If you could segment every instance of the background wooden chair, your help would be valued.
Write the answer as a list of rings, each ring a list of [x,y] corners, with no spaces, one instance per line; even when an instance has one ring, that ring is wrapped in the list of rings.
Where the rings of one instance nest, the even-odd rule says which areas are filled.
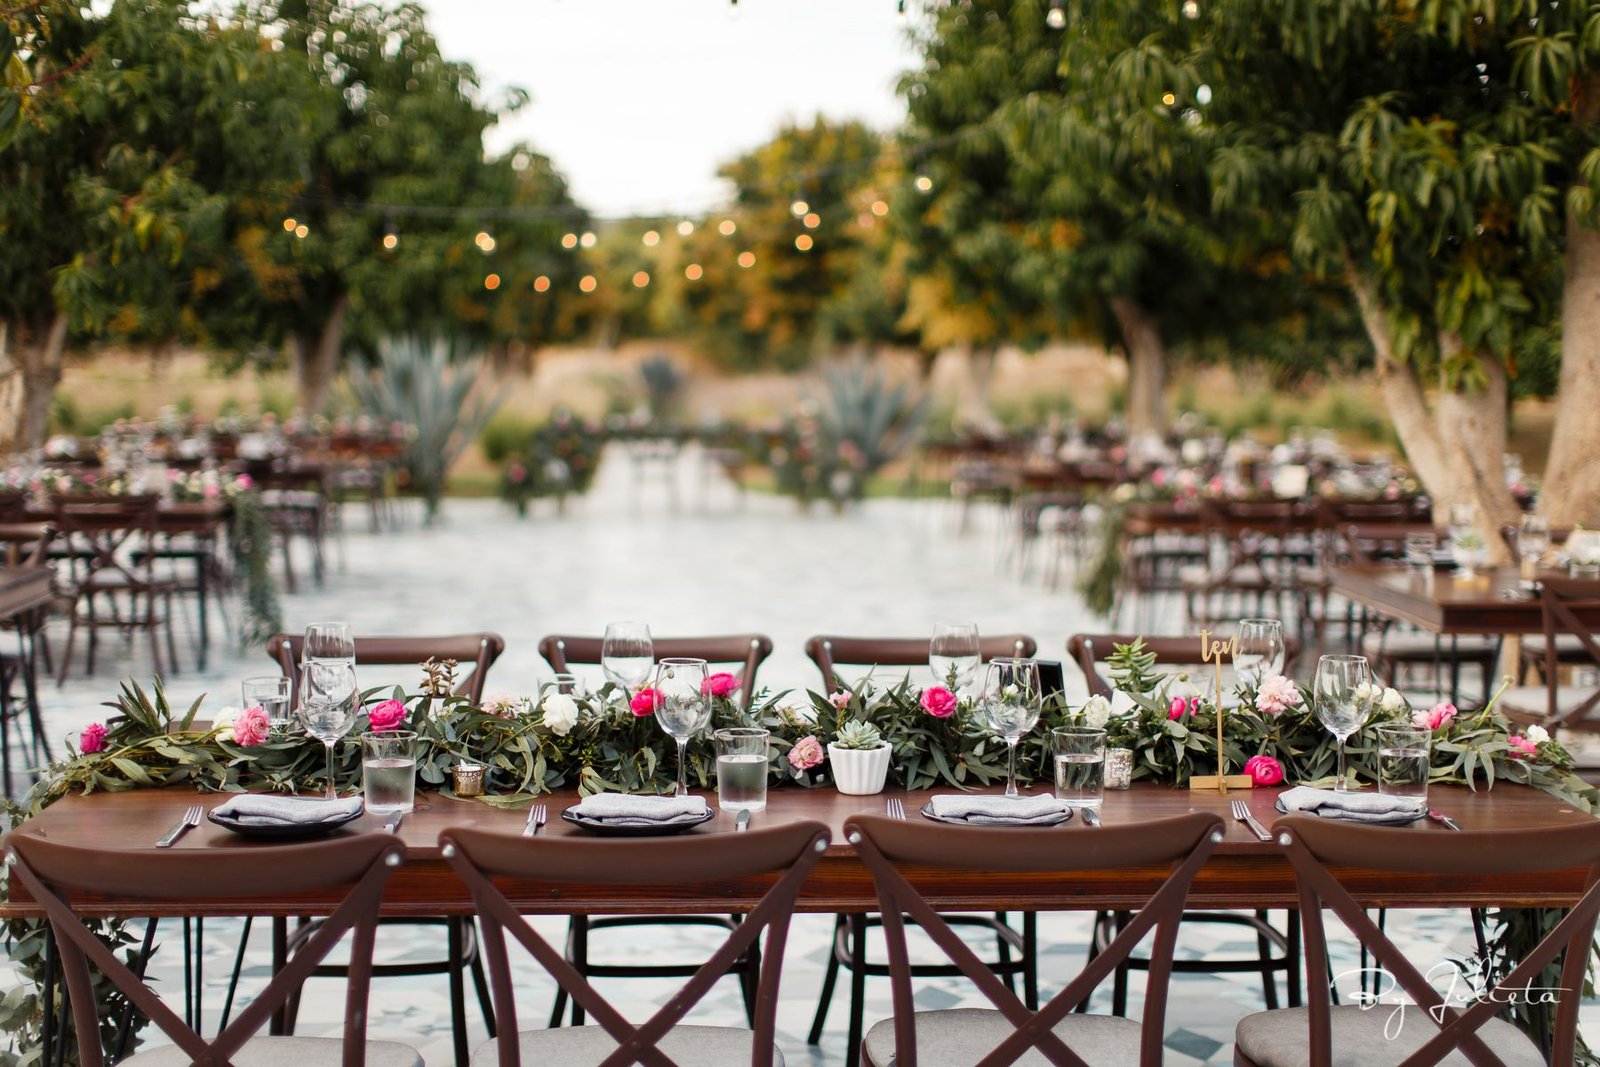
[[[1243,1067],[1328,1067],[1335,1063],[1394,1065],[1402,1063],[1491,1063],[1511,1067],[1574,1063],[1578,1014],[1600,901],[1600,822],[1588,820],[1567,827],[1438,833],[1407,828],[1367,826],[1307,816],[1281,818],[1272,827],[1294,868],[1305,929],[1308,1006],[1251,1014],[1237,1024],[1235,1063]],[[1550,1056],[1515,1026],[1495,1016],[1507,1000],[1489,990],[1468,1007],[1456,1000],[1446,1002],[1413,961],[1369,917],[1342,882],[1348,871],[1424,872],[1446,878],[1489,874],[1550,872],[1587,866],[1583,893],[1563,919],[1538,944],[1522,952],[1520,962],[1494,988],[1514,997],[1545,987],[1544,968],[1560,958],[1559,994]],[[1404,1012],[1403,1025],[1393,1026],[1393,1010],[1333,1004],[1323,910],[1330,910],[1363,945],[1396,986],[1386,1004],[1404,996],[1415,1008]]]
[[[739,916],[693,915],[625,916],[571,915],[564,954],[569,964],[585,977],[628,978],[687,977],[699,971],[699,963],[599,963],[590,959],[590,935],[593,931],[645,925],[714,927],[728,933],[738,928]],[[719,666],[738,666],[740,707],[748,709],[755,693],[758,668],[772,652],[772,641],[766,634],[745,634],[652,638],[654,659],[681,657],[698,658]],[[599,665],[603,638],[557,635],[545,635],[539,642],[539,652],[555,672],[567,672],[572,664]],[[748,1017],[754,1022],[761,963],[759,945],[752,945],[751,950],[733,959],[727,972],[739,979]],[[559,984],[549,1025],[561,1026],[569,1005],[567,990]],[[584,1006],[571,1000],[571,1025],[582,1025],[585,1020]]]
[[[807,1042],[818,1045],[841,967],[849,970],[851,980],[846,1067],[856,1067],[859,1061],[864,1019],[865,978],[891,976],[889,965],[868,962],[865,943],[867,929],[883,925],[881,917],[855,914],[837,916],[828,965]],[[820,672],[825,692],[842,683],[837,667],[911,667],[928,663],[930,638],[820,635],[808,639],[805,650]],[[949,925],[986,930],[995,937],[996,956],[986,965],[1012,985],[1021,975],[1026,1003],[1033,1007],[1037,999],[1037,942],[1035,914],[1025,911],[1020,931],[1011,925],[1006,912],[987,916],[971,915],[947,916]],[[1009,634],[980,637],[980,657],[985,662],[998,657],[1035,655],[1038,643],[1029,635]],[[947,977],[962,973],[953,965],[936,963],[913,967],[915,977]]]
[[[1142,636],[1131,634],[1080,634],[1070,636],[1067,645],[1069,658],[1075,662],[1084,676],[1091,694],[1111,699],[1115,692],[1113,681],[1103,668],[1104,661],[1115,652],[1115,646],[1130,644]],[[1142,637],[1147,651],[1155,655],[1157,666],[1170,673],[1171,668],[1188,668],[1187,673],[1194,674],[1196,687],[1206,691],[1212,685],[1214,666],[1201,661],[1199,637],[1158,637]],[[1299,652],[1299,641],[1291,635],[1285,635],[1285,674],[1292,674]],[[1224,640],[1232,633],[1233,626],[1225,624],[1215,636]]]
[[[1191,881],[1223,836],[1223,820],[1213,813],[1192,813],[1133,826],[1086,829],[953,828],[876,816],[853,816],[845,822],[846,835],[871,873],[879,899],[889,951],[894,1017],[873,1026],[864,1039],[863,1055],[870,1067],[916,1067],[920,1049],[937,1049],[928,1058],[940,1063],[1008,1063],[1031,1050],[1055,1063],[1161,1063],[1163,1053],[1165,1006],[1179,919]],[[915,888],[915,870],[919,865],[956,866],[988,873],[1052,875],[1068,892],[1075,875],[1096,878],[1118,869],[1170,867],[1170,873],[1117,938],[1042,1008],[1019,1002]],[[903,915],[918,924],[996,1009],[916,1010],[911,987],[912,974]],[[1141,1021],[1077,1013],[1102,982],[1153,929],[1155,935]]]
[[[1539,724],[1551,730],[1600,732],[1600,688],[1592,684],[1563,684],[1563,671],[1585,669],[1600,671],[1600,581],[1570,578],[1549,574],[1542,579],[1541,598],[1544,661],[1540,666],[1545,685],[1510,687],[1502,693],[1498,708],[1514,722]],[[1565,641],[1573,651],[1562,651]]]
[[[645,1050],[658,1050],[678,1063],[707,1067],[769,1067],[774,1061],[775,1019],[786,937],[800,887],[829,844],[829,830],[818,822],[796,822],[738,834],[695,834],[655,840],[600,840],[554,835],[525,838],[468,828],[447,829],[438,838],[443,854],[471,891],[483,929],[501,1038],[477,1050],[474,1061],[512,1067],[524,1062],[572,1067],[602,1062],[657,1063]],[[776,873],[778,877],[756,906],[728,935],[723,944],[649,1020],[637,1026],[628,1022],[565,957],[535,931],[491,879],[540,884],[631,884],[712,885]],[[519,1032],[506,938],[509,933],[598,1025]],[[750,955],[764,932],[766,937],[753,1029],[680,1025],[683,1018],[741,956]]]

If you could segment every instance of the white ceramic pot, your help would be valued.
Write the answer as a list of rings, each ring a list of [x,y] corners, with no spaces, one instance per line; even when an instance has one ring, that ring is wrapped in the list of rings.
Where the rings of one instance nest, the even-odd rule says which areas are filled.
[[[890,763],[891,749],[887,742],[874,749],[867,750],[841,748],[831,742],[827,747],[828,759],[834,781],[839,792],[852,795],[867,795],[879,793],[884,790]]]

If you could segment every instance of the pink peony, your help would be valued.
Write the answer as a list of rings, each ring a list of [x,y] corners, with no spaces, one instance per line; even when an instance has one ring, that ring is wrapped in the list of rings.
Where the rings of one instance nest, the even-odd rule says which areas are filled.
[[[701,693],[716,698],[729,698],[740,688],[741,682],[735,675],[725,672],[720,672],[707,675],[702,682]]]
[[[254,483],[253,479],[250,475],[241,473],[235,478],[235,486],[241,490],[247,490],[253,487]]]
[[[638,717],[647,717],[653,714],[658,706],[659,700],[657,692],[654,688],[646,687],[639,690],[632,698],[630,702],[630,708],[633,714]]]
[[[949,689],[939,686],[934,686],[923,690],[920,701],[922,709],[930,715],[939,718],[948,718],[955,713],[957,705],[957,698]]]
[[[806,770],[817,766],[824,761],[824,749],[815,736],[807,735],[795,743],[787,755],[788,762],[797,770]]]
[[[1264,714],[1278,714],[1301,703],[1301,695],[1293,681],[1285,676],[1275,675],[1262,680],[1257,693],[1256,702],[1257,709]]]
[[[369,714],[369,721],[372,732],[382,732],[399,729],[406,718],[406,709],[403,703],[393,698],[382,702],[372,708]]]
[[[243,711],[231,724],[234,743],[244,746],[254,746],[264,743],[269,736],[270,724],[269,716],[263,707],[258,704]]]
[[[89,725],[82,730],[80,737],[80,749],[82,753],[87,754],[101,752],[105,747],[105,741],[108,731],[104,725],[97,722]]]
[[[1448,702],[1442,702],[1425,711],[1421,710],[1413,712],[1412,719],[1413,725],[1418,728],[1436,731],[1442,728],[1452,721],[1458,713],[1456,706]]]
[[[838,710],[845,710],[849,705],[853,695],[849,691],[843,690],[837,690],[828,697],[830,703]]]
[[[1534,758],[1537,754],[1537,744],[1532,740],[1520,735],[1513,735],[1507,738],[1508,750],[1508,755],[1514,758]]]
[[[1168,708],[1169,720],[1180,720],[1192,710],[1190,703],[1180,696],[1172,697]]]
[[[1249,775],[1256,786],[1269,786],[1281,783],[1284,779],[1284,772],[1281,764],[1276,758],[1265,755],[1256,755],[1247,760],[1244,766],[1245,773]]]

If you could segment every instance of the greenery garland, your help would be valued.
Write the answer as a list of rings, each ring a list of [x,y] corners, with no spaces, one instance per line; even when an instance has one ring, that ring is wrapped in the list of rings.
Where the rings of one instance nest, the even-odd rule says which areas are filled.
[[[485,804],[517,808],[552,790],[667,792],[676,778],[676,750],[637,694],[631,704],[609,684],[591,695],[570,696],[548,687],[531,697],[498,697],[478,707],[452,695],[454,663],[428,663],[422,693],[368,691],[351,733],[364,734],[381,702],[397,701],[418,738],[418,785],[450,794],[451,768],[464,760],[485,766]],[[823,751],[850,724],[871,722],[893,749],[891,781],[905,788],[988,786],[1005,779],[1007,748],[983,722],[980,708],[944,687],[917,688],[907,679],[884,686],[869,678],[826,694],[760,693],[747,711],[738,705],[736,678],[717,674],[711,725],[761,725],[771,731],[771,781],[807,787],[831,784]],[[67,794],[189,784],[203,791],[318,792],[325,785],[322,744],[297,733],[247,737],[243,722],[197,723],[199,702],[175,714],[158,682],[149,694],[132,682],[124,686],[107,723],[88,727],[75,751],[49,768],[20,806],[6,805],[13,825]],[[1157,674],[1152,656],[1138,643],[1120,647],[1108,662],[1116,687],[1132,704],[1119,716],[1099,697],[1075,707],[1060,697],[1047,700],[1039,726],[1021,743],[1017,772],[1023,783],[1050,779],[1049,729],[1068,724],[1104,725],[1110,744],[1135,751],[1134,777],[1182,786],[1194,772],[1212,773],[1216,766],[1216,701],[1186,677]],[[1572,773],[1570,757],[1557,742],[1517,734],[1491,707],[1441,720],[1434,734],[1432,782],[1489,788],[1502,779],[1527,784],[1592,813],[1600,803],[1600,792]],[[1268,700],[1260,690],[1242,686],[1225,716],[1223,746],[1232,769],[1257,756],[1275,761],[1289,782],[1327,785],[1336,762],[1335,742],[1302,701]],[[42,979],[41,922],[17,920],[8,924],[12,953],[29,981],[0,999],[0,1028],[22,1049],[36,1048],[42,1009],[37,995]],[[1550,921],[1548,911],[1500,909],[1487,963],[1492,975],[1504,973]],[[715,758],[705,732],[688,745],[686,775],[696,789],[714,785]],[[342,791],[359,788],[359,745],[346,743],[336,752],[335,783]],[[1347,751],[1360,777],[1375,777],[1376,753],[1372,744],[1354,740]],[[1412,714],[1396,697],[1374,711],[1370,724],[1399,720]],[[97,931],[120,948],[131,940],[122,922],[96,922]],[[1519,1006],[1530,1033],[1548,1024],[1536,1007]],[[36,1060],[24,1051],[18,1065]]]

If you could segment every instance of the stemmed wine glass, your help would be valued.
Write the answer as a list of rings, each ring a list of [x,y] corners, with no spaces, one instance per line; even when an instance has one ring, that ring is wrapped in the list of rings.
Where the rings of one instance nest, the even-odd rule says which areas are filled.
[[[707,663],[705,659],[669,657],[661,660],[657,667],[654,687],[656,695],[654,713],[659,725],[676,741],[678,754],[676,797],[688,796],[686,784],[686,748],[689,738],[709,724],[712,712],[711,699],[705,691]]]
[[[1347,792],[1345,741],[1361,727],[1370,713],[1372,701],[1372,685],[1370,668],[1366,656],[1324,655],[1319,660],[1313,685],[1316,714],[1322,723],[1336,738],[1338,776],[1334,787],[1336,792]]]
[[[326,750],[327,785],[325,799],[337,799],[334,778],[334,745],[352,725],[360,702],[354,667],[348,664],[309,661],[303,671],[301,702],[297,713],[307,733],[322,741]]]
[[[986,720],[993,731],[1005,739],[1008,746],[1008,776],[1005,796],[1018,796],[1016,781],[1016,754],[1020,738],[1032,730],[1041,715],[1042,697],[1038,662],[1032,659],[1003,657],[991,660],[988,665],[981,694],[981,706]]]
[[[341,663],[353,666],[355,661],[355,649],[348,622],[324,622],[307,625],[302,652],[302,664],[317,662],[337,665]]]
[[[624,703],[627,699],[627,694],[637,689],[649,679],[655,664],[652,639],[647,624],[640,622],[625,621],[609,623],[606,628],[601,647],[601,665],[605,675],[612,684],[624,690]]]
[[[968,622],[960,623],[936,622],[930,644],[929,665],[937,685],[950,685],[953,690],[971,686],[980,665],[980,648],[977,624]]]
[[[1276,619],[1260,618],[1247,618],[1239,621],[1237,647],[1233,659],[1234,671],[1239,681],[1256,688],[1267,678],[1281,675],[1285,666],[1286,648],[1281,621]]]

